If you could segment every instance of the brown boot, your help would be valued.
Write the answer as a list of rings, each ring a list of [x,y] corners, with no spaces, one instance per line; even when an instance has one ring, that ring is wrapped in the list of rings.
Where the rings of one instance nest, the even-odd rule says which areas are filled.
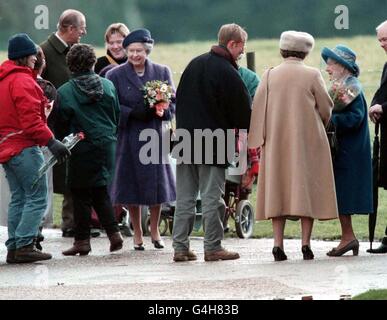
[[[15,254],[16,250],[8,250],[7,253],[6,262],[9,264],[13,264],[17,263],[16,259],[15,258]]]
[[[179,251],[174,253],[173,261],[178,262],[192,261],[197,260],[197,256],[196,255],[193,251],[189,250],[187,251]]]
[[[123,247],[123,238],[120,232],[116,232],[114,233],[108,236],[108,237],[110,241],[110,252],[113,252],[119,250]]]
[[[48,260],[52,258],[52,254],[44,253],[39,250],[35,248],[35,243],[31,243],[31,244],[15,250],[15,263],[29,263],[37,261]]]
[[[74,246],[69,249],[62,252],[63,255],[68,256],[73,256],[78,254],[81,256],[88,255],[91,250],[90,241],[90,239],[86,239],[84,240],[75,240],[73,245]]]
[[[209,261],[228,260],[233,260],[241,258],[237,252],[228,251],[222,248],[222,249],[214,251],[209,251],[205,252],[204,259],[205,261]]]

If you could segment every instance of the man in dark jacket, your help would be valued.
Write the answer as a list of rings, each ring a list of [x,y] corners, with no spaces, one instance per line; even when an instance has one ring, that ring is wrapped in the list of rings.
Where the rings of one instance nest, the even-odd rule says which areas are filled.
[[[380,162],[379,185],[385,189],[387,189],[387,63],[385,63],[380,86],[374,96],[369,113],[370,118],[374,123],[379,122],[381,127],[381,143]],[[387,20],[376,28],[377,36],[381,46],[387,54]],[[387,228],[386,226],[385,236],[382,240],[381,244],[378,248],[366,250],[370,253],[387,253]]]
[[[225,250],[220,244],[223,237],[223,220],[225,212],[225,204],[223,199],[225,180],[225,170],[229,164],[228,149],[233,149],[234,140],[225,138],[228,131],[236,128],[245,129],[249,128],[251,99],[247,90],[238,72],[238,67],[235,61],[239,59],[244,52],[247,33],[239,26],[235,24],[227,24],[220,28],[218,36],[218,45],[212,47],[210,52],[199,56],[192,60],[183,73],[176,95],[176,118],[177,132],[183,129],[190,133],[191,155],[182,155],[183,162],[177,165],[177,200],[173,231],[174,262],[196,260],[196,256],[189,248],[189,239],[195,220],[195,204],[199,191],[202,203],[203,225],[205,232],[204,241],[205,261],[230,260],[239,258],[239,254]],[[198,138],[195,133],[201,130],[206,130],[216,136],[223,134],[223,143],[220,142],[222,138],[211,141],[213,145],[203,138],[204,134]],[[204,143],[198,148],[194,145],[199,142]],[[183,153],[187,151],[183,147]]]
[[[76,43],[80,42],[81,37],[86,34],[86,20],[84,15],[80,11],[70,9],[64,11],[61,15],[57,27],[57,32],[50,35],[49,38],[40,45],[44,53],[46,60],[46,67],[42,75],[43,78],[51,82],[57,90],[63,84],[69,80],[70,76],[70,71],[66,63],[66,56],[71,46]],[[62,211],[62,235],[65,237],[71,237],[74,235],[73,204],[70,192],[66,185],[66,163],[54,166],[53,174],[54,192],[64,195]],[[48,119],[49,126],[53,129],[57,114],[55,106]]]

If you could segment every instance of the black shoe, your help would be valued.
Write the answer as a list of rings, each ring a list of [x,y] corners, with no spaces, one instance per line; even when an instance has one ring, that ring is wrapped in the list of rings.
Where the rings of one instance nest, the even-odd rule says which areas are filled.
[[[74,229],[64,229],[66,230],[62,230],[62,237],[74,238],[73,237],[75,236],[75,232]]]
[[[91,228],[90,231],[90,236],[94,238],[99,237],[101,235],[101,231],[99,229]]]
[[[275,261],[282,261],[287,260],[287,257],[283,250],[280,247],[276,246],[274,247],[273,248],[272,253],[274,257]]]
[[[145,249],[144,245],[143,244],[143,243],[139,244],[134,244],[134,250],[139,251],[144,251]]]
[[[379,247],[375,249],[368,249],[367,251],[368,253],[377,254],[382,254],[387,253],[387,237],[384,237]]]
[[[165,246],[164,242],[160,239],[161,240],[153,240],[152,238],[151,242],[152,240],[152,243],[156,249],[163,249]]]
[[[312,260],[314,259],[314,255],[313,252],[308,245],[303,245],[301,251],[302,249],[303,259],[306,260]]]
[[[134,250],[139,251],[144,251],[145,249],[144,244],[142,242],[138,244],[137,244],[134,242]],[[134,239],[132,240],[134,241]]]
[[[40,238],[39,237],[35,239],[35,243],[36,249],[40,250],[41,252],[42,250],[41,241],[39,240]]]

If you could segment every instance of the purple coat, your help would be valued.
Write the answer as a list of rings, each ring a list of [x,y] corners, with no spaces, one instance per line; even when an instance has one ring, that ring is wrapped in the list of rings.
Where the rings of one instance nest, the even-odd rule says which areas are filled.
[[[154,80],[168,81],[169,85],[173,85],[170,69],[166,66],[156,64],[147,59],[145,65],[145,71],[144,76],[140,77],[137,75],[130,63],[126,63],[111,70],[107,73],[106,77],[113,82],[117,90],[121,108],[116,156],[116,168],[114,177],[111,188],[112,203],[117,204],[152,205],[176,201],[175,177],[169,164],[150,164],[144,165],[140,162],[139,153],[142,146],[148,142],[139,141],[139,135],[142,130],[151,128],[157,130],[161,142],[162,126],[162,121],[171,120],[175,112],[175,105],[171,104],[169,109],[165,113],[163,118],[154,118],[149,121],[143,121],[135,119],[130,116],[131,111],[136,107],[140,105],[144,107],[144,101],[142,88],[147,81]]]

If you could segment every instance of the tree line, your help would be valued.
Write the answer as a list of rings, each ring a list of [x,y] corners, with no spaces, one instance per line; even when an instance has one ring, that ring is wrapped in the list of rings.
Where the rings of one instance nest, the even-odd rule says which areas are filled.
[[[27,32],[37,43],[45,40],[50,33],[55,31],[59,16],[62,11],[69,8],[78,9],[86,15],[88,34],[83,41],[99,46],[103,46],[103,37],[106,27],[113,22],[124,22],[131,29],[142,27],[150,29],[156,41],[167,43],[192,41],[215,40],[220,25],[234,21],[247,29],[250,38],[278,38],[281,32],[285,30],[299,30],[308,32],[317,37],[347,37],[351,36],[373,34],[377,25],[387,19],[387,0],[252,0],[81,0],[0,0],[0,50],[6,50],[8,38],[13,34],[19,32]],[[347,28],[338,29],[334,22],[342,20],[342,12],[335,13],[335,9],[341,5],[348,9],[348,19]],[[43,18],[41,12],[34,12],[39,5],[47,6],[48,14],[48,28],[38,27]]]

